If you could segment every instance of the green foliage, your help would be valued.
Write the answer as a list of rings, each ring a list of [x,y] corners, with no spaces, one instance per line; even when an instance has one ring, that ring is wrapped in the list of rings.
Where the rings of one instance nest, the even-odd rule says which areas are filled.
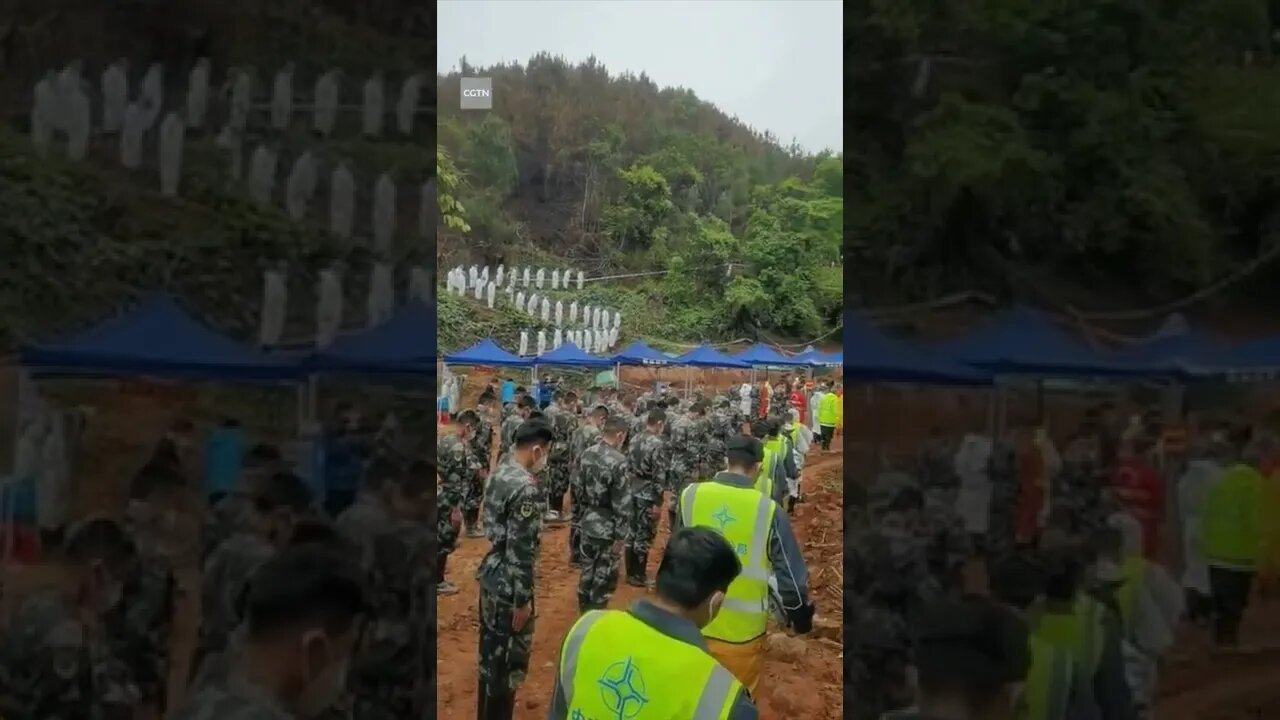
[[[671,189],[666,179],[654,169],[646,165],[637,165],[618,174],[623,188],[617,204],[606,208],[604,215],[604,225],[612,238],[624,251],[647,248],[654,240],[663,224],[671,215],[674,209],[671,197]]]
[[[467,174],[472,184],[491,189],[503,200],[514,188],[517,180],[517,168],[509,129],[504,121],[496,114],[486,114],[484,120],[468,127],[466,146],[468,153],[460,157],[461,169]]]
[[[1265,0],[1188,0],[1176,3],[1088,0],[1068,4],[967,0],[941,4],[923,0],[878,0],[848,17],[846,75],[859,102],[849,107],[850,173],[857,195],[851,199],[850,245],[858,256],[854,265],[865,293],[889,303],[963,289],[1032,294],[1044,291],[1019,276],[1064,278],[1087,298],[1096,287],[1125,287],[1159,299],[1195,288],[1257,254],[1280,225],[1280,177],[1280,69],[1275,64],[1280,14]]]
[[[463,179],[447,153],[438,146],[436,155],[438,183],[437,196],[442,221],[445,226],[451,229],[466,233],[470,231],[470,227],[463,218],[466,210],[456,197]]]

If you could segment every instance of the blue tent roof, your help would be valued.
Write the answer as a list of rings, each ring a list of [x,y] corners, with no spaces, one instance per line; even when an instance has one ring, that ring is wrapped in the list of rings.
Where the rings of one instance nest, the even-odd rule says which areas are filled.
[[[844,345],[849,354],[840,353],[827,356],[832,360],[841,359],[846,378],[851,375],[863,380],[887,382],[908,382],[971,385],[988,384],[991,378],[986,373],[925,352],[881,332],[856,315],[845,314]]]
[[[612,363],[631,366],[642,365],[670,365],[673,359],[638,340],[612,356]]]
[[[436,353],[436,319],[433,310],[423,302],[412,302],[401,308],[383,323],[367,330],[338,338],[333,344],[313,356],[310,364],[314,369],[321,370],[363,373],[434,373]]]
[[[814,361],[817,365],[836,367],[842,366],[844,361],[844,355],[843,351],[836,351],[829,354],[819,355]]]
[[[612,360],[591,355],[587,353],[572,342],[565,342],[555,349],[536,357],[532,362],[537,365],[546,365],[568,367],[589,367],[598,368],[611,367],[615,364]]]
[[[809,366],[821,366],[825,364],[829,356],[815,349],[809,345],[804,351],[790,358],[792,361]]]
[[[19,350],[22,364],[43,375],[126,377],[146,376],[191,380],[278,380],[298,377],[300,369],[296,361],[272,357],[210,329],[185,312],[173,298],[164,294],[154,294],[145,298],[132,310],[89,329],[54,342],[25,346]]]
[[[1136,374],[1133,368],[1108,353],[1095,350],[1073,338],[1043,313],[1025,306],[1015,306],[962,338],[937,345],[937,351],[954,360],[976,366],[997,374],[1014,374],[1068,377],[1110,376]]]
[[[491,340],[486,339],[467,349],[451,355],[446,355],[444,359],[446,363],[477,366],[504,367],[530,367],[534,364],[529,360],[519,357],[504,350]]]
[[[1190,327],[1180,315],[1169,316],[1162,327],[1142,342],[1121,350],[1115,355],[1122,361],[1147,374],[1182,376],[1201,376],[1226,372],[1238,361],[1234,353],[1230,352],[1225,344],[1205,334]]]
[[[803,366],[808,364],[804,361],[798,361],[794,358],[783,355],[773,348],[762,343],[758,343],[732,357],[753,366]]]
[[[692,367],[749,369],[751,365],[723,354],[709,346],[701,346],[674,359],[673,364]]]

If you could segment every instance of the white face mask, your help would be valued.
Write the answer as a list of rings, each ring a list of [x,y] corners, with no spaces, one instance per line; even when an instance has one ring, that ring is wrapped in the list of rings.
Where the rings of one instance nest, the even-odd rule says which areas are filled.
[[[328,663],[323,670],[309,681],[300,694],[297,703],[298,712],[304,718],[316,718],[334,706],[341,697],[346,686],[348,666],[348,659],[344,658],[340,661]]]
[[[709,609],[707,621],[709,625],[717,616],[723,604],[725,596],[723,592],[716,592],[709,600],[708,607]]]

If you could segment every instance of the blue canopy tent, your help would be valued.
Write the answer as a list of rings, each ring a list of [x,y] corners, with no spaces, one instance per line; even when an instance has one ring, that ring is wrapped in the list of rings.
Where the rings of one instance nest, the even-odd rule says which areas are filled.
[[[751,365],[745,362],[728,356],[709,346],[700,346],[672,360],[672,364],[687,367],[733,369],[750,369]]]
[[[1227,373],[1230,378],[1235,381],[1268,380],[1280,375],[1280,336],[1273,336],[1245,342],[1223,351],[1223,364],[1228,368]]]
[[[425,303],[413,302],[402,307],[385,322],[367,330],[340,338],[327,348],[314,354],[307,365],[317,371],[369,374],[435,374],[436,349],[436,315]]]
[[[796,358],[784,356],[775,349],[762,343],[758,343],[733,356],[736,359],[756,367],[764,367],[771,366],[788,367],[807,366],[807,362]]]
[[[572,342],[565,342],[555,349],[538,356],[531,361],[536,366],[548,365],[548,366],[589,368],[605,368],[614,366],[613,360],[588,354]]]
[[[510,353],[504,350],[491,340],[485,339],[465,350],[444,357],[444,362],[450,364],[495,367],[506,367],[531,368],[534,363],[529,360]]]
[[[803,352],[791,357],[791,360],[813,367],[820,366],[824,364],[829,356],[815,349],[809,345]]]
[[[843,351],[836,351],[829,354],[819,355],[813,362],[819,366],[832,367],[841,367],[844,362],[844,355]]]
[[[218,333],[193,318],[168,294],[154,294],[145,298],[129,311],[87,330],[53,342],[28,345],[20,349],[20,362],[37,376],[126,377],[153,377],[174,380],[284,381],[298,379],[303,373],[297,360],[273,357]]]
[[[700,346],[672,360],[672,364],[688,368],[751,369],[751,365],[726,355],[709,346]],[[688,373],[686,377],[686,392],[690,391],[692,384],[692,374]]]
[[[844,340],[846,349],[852,351],[850,355],[839,354],[846,378],[852,376],[865,381],[880,382],[901,382],[952,385],[985,385],[990,383],[990,374],[930,354],[880,332],[859,316],[846,314]]]
[[[666,355],[642,342],[637,341],[610,357],[613,364],[630,366],[653,365],[672,365],[673,358]]]
[[[1116,352],[1117,358],[1143,375],[1158,376],[1185,379],[1228,374],[1236,361],[1226,344],[1190,327],[1181,315],[1173,315],[1168,318],[1160,329],[1141,342]]]
[[[952,360],[981,368],[996,375],[1013,375],[1055,378],[1110,377],[1138,375],[1133,367],[1119,360],[1109,353],[1093,349],[1073,338],[1043,313],[1025,306],[1015,306],[960,339],[938,344],[933,349]]]

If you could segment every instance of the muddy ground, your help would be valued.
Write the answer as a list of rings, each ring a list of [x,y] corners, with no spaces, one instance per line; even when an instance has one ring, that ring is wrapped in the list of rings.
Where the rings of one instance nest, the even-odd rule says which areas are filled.
[[[764,717],[833,719],[842,717],[842,667],[839,629],[841,622],[842,551],[840,546],[842,453],[834,452],[812,458],[804,480],[810,502],[797,507],[794,522],[809,568],[821,628],[803,638],[778,637],[771,641],[758,701]],[[442,720],[461,720],[474,716],[477,688],[477,594],[474,574],[489,545],[486,539],[465,539],[449,561],[448,577],[461,588],[459,594],[440,598],[438,630],[438,717]],[[518,696],[517,720],[545,719],[554,685],[557,657],[562,639],[578,616],[576,593],[578,574],[568,566],[567,526],[545,530],[536,582],[537,625],[528,679]],[[623,584],[609,607],[622,608],[647,592]],[[652,577],[668,534],[665,516],[648,570]]]

